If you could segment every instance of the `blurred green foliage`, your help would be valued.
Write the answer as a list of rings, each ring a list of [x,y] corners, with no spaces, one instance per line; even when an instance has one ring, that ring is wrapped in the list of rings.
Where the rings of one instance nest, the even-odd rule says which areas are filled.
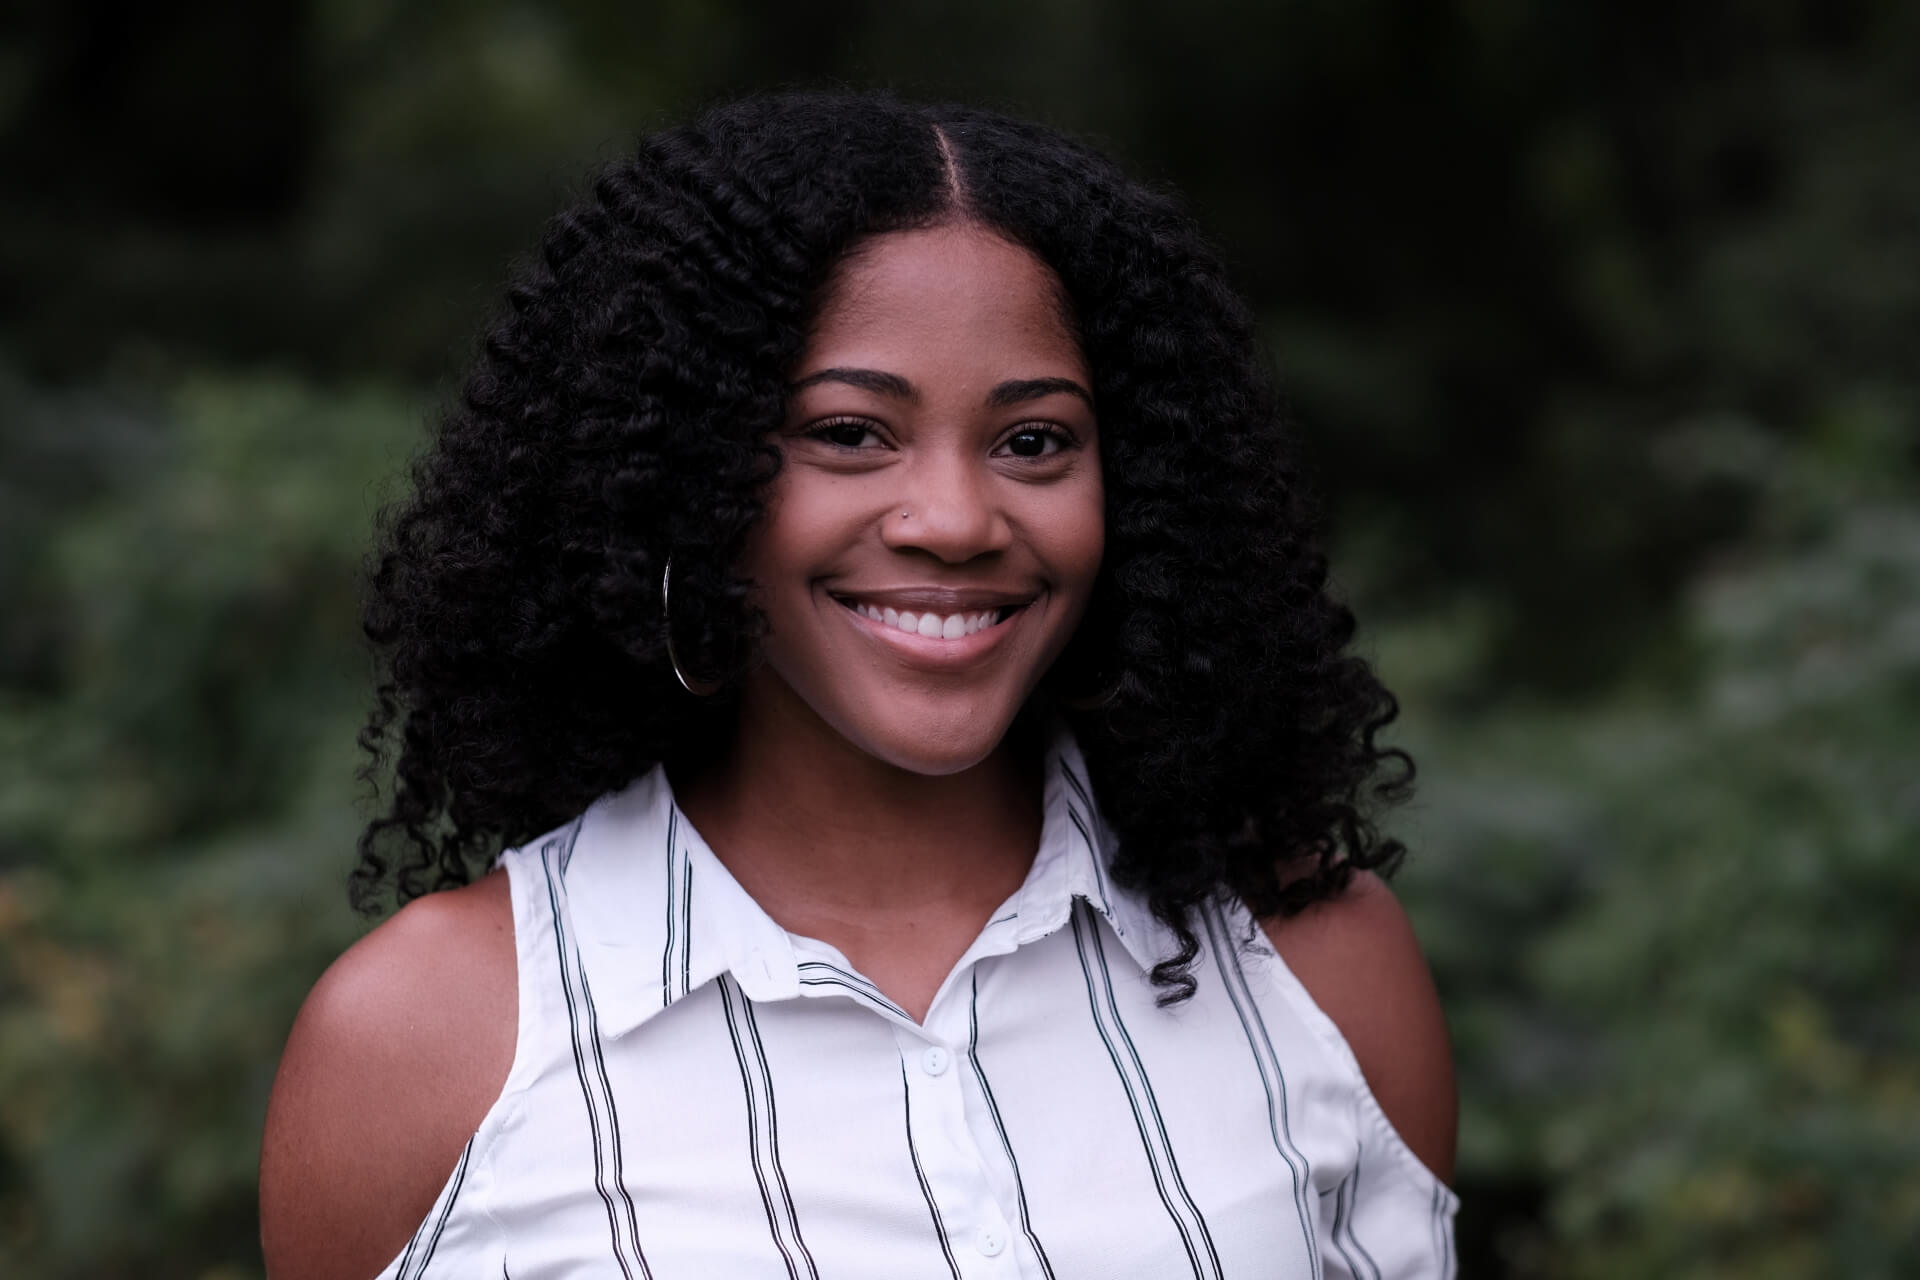
[[[1920,530],[1920,13],[1894,0],[1696,4],[1308,3],[878,5],[868,0],[386,4],[34,1],[0,27],[0,655],[0,1276],[254,1276],[253,1176],[259,1122],[279,1045],[304,990],[358,929],[342,893],[362,795],[353,740],[370,688],[353,621],[369,533],[502,271],[587,166],[643,127],[734,89],[830,78],[1003,103],[1096,136],[1146,176],[1187,190],[1253,295],[1338,514],[1336,566],[1405,715],[1399,732],[1422,764],[1422,796],[1392,821],[1416,852],[1402,880],[1454,1022],[1463,1094],[1461,1253],[1471,1275],[1898,1276],[1920,1255]]]
[[[32,403],[11,387],[10,422],[36,426],[6,439],[13,463],[56,440],[93,439],[101,450],[99,488],[3,549],[21,595],[38,603],[27,629],[53,629],[51,672],[9,685],[0,707],[0,1071],[0,1275],[196,1275],[219,1263],[257,1270],[253,1193],[260,1116],[289,1015],[325,963],[357,933],[342,894],[342,862],[354,840],[353,741],[368,690],[367,669],[352,640],[359,569],[380,485],[397,472],[421,414],[410,397],[338,387],[322,394],[286,379],[193,377],[132,403],[84,395]]]
[[[1508,1227],[1497,1245],[1508,1266],[1525,1275],[1760,1277],[1903,1274],[1920,1239],[1920,752],[1920,470],[1913,466],[1914,406],[1865,399],[1841,405],[1806,447],[1782,452],[1743,424],[1720,422],[1674,442],[1683,466],[1735,466],[1760,493],[1763,517],[1755,533],[1689,582],[1680,615],[1687,670],[1576,705],[1511,704],[1447,710],[1486,633],[1472,605],[1379,636],[1379,661],[1407,700],[1406,741],[1427,767],[1423,798],[1404,826],[1419,855],[1403,882],[1446,996],[1465,1076],[1462,1167],[1472,1176],[1546,1187],[1540,1220]]]

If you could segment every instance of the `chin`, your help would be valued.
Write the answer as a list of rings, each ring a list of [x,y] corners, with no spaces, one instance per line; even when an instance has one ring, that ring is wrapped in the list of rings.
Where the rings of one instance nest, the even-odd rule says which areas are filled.
[[[984,708],[975,703],[950,698],[937,700],[950,704],[920,707],[913,714],[850,717],[835,727],[854,747],[895,768],[930,777],[944,777],[962,773],[986,761],[1000,746],[1019,711],[1019,702],[1003,707]]]

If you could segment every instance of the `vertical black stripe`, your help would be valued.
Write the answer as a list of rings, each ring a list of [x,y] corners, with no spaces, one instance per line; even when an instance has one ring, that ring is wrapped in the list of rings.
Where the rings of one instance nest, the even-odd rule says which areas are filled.
[[[771,1078],[764,1046],[757,1028],[757,1021],[751,1001],[742,993],[742,1009],[753,1046],[763,1086],[768,1118],[769,1148],[770,1160],[781,1194],[786,1220],[793,1242],[806,1260],[809,1277],[818,1280],[817,1269],[800,1231],[796,1210],[780,1158],[777,1122],[777,1098]]]
[[[1357,1149],[1355,1166],[1336,1188],[1336,1206],[1331,1235],[1333,1244],[1339,1251],[1350,1273],[1358,1280],[1382,1280],[1382,1273],[1377,1263],[1357,1238],[1354,1225],[1360,1176],[1359,1153]],[[1354,1255],[1356,1250],[1365,1264],[1364,1270]]]
[[[402,1255],[396,1273],[396,1280],[405,1280],[414,1255],[424,1237],[428,1237],[430,1224],[432,1242],[422,1260],[419,1268],[423,1271],[457,1198],[464,1177],[472,1147],[471,1138],[463,1149],[455,1171],[451,1176],[449,1189],[443,1189],[444,1201],[437,1216],[430,1211],[410,1239]]]
[[[451,1187],[420,1262],[416,1277],[424,1277],[462,1187],[472,1148],[471,1138],[463,1150],[454,1175]],[[402,1273],[396,1280],[404,1280],[404,1263]]]
[[[666,907],[665,934],[661,964],[662,1009],[668,1007],[674,998],[671,985],[672,961],[675,944],[677,918],[675,908],[676,884],[675,855],[675,839],[677,823],[677,806],[670,805],[666,837]]]
[[[1202,1275],[1200,1263],[1187,1227],[1168,1196],[1156,1150],[1149,1136],[1144,1115],[1113,1041],[1103,1022],[1080,919],[1079,902],[1071,908],[1070,923],[1073,930],[1095,1026],[1109,1054],[1128,1100],[1159,1197],[1179,1234],[1196,1278]]]
[[[618,1216],[605,1179],[605,1161],[598,1113],[582,1047],[578,1012],[569,969],[565,926],[550,858],[552,847],[550,843],[541,850],[542,865],[546,877],[561,980],[569,1017],[571,1047],[588,1119],[594,1162],[596,1189],[605,1207],[614,1255],[623,1275],[632,1280],[633,1273],[621,1247]],[[650,1277],[643,1255],[638,1259],[642,1276]]]
[[[761,1101],[756,1088],[756,1070],[749,1065],[747,1043],[740,1033],[741,1014],[735,1012],[734,997],[738,994],[743,1014],[747,1011],[749,1002],[743,992],[739,992],[730,975],[721,974],[718,983],[729,1032],[741,1077],[746,1104],[751,1159],[770,1234],[783,1259],[790,1280],[798,1280],[800,1272],[781,1229],[781,1222],[776,1216],[773,1194],[762,1159],[761,1144]],[[810,1254],[806,1256],[808,1274],[818,1280]],[[786,1206],[787,1215],[791,1215],[790,1199]]]
[[[1317,1235],[1306,1198],[1308,1163],[1291,1141],[1286,1081],[1258,1008],[1246,984],[1237,954],[1231,949],[1225,924],[1216,907],[1211,905],[1199,913],[1223,984],[1240,1022],[1266,1096],[1270,1132],[1276,1151],[1287,1165],[1292,1180],[1297,1213],[1315,1277],[1323,1270],[1318,1254]]]
[[[953,1255],[935,1197],[918,1158],[912,1130],[911,1109],[911,1091],[903,1057],[901,1065],[904,1125],[910,1156],[918,1182],[926,1202],[937,1238],[953,1280],[963,1280],[962,1273]]]
[[[622,1202],[629,1231],[629,1241],[644,1273],[648,1270],[639,1242],[636,1208],[624,1177],[623,1144],[615,1099],[606,1067],[596,1010],[584,967],[581,974],[581,986],[588,1017],[588,1031],[597,1073],[608,1114],[614,1186]]]
[[[1358,1190],[1361,1173],[1362,1152],[1356,1143],[1355,1163],[1348,1179],[1346,1196],[1347,1210],[1344,1219],[1347,1240],[1366,1262],[1373,1280],[1381,1280],[1382,1274],[1377,1263],[1358,1239],[1354,1227],[1358,1198]]]
[[[560,870],[563,881],[567,874],[577,841],[584,827],[587,815],[583,812],[573,823],[567,832],[565,844],[560,856]]]
[[[1097,811],[1097,807],[1093,804],[1088,787],[1077,777],[1063,755],[1058,757],[1061,773],[1080,799],[1083,805],[1091,811]]]
[[[752,1074],[747,1064],[745,1047],[739,1031],[733,1005],[731,977],[722,973],[718,983],[730,1035],[743,1086],[746,1103],[750,1155],[770,1234],[783,1258],[789,1277],[797,1280],[798,1272],[781,1236],[775,1218],[771,1194],[760,1159],[758,1102],[755,1096]]]
[[[761,1197],[769,1231],[783,1258],[789,1277],[797,1280],[797,1268],[781,1237],[775,1218],[771,1194],[760,1159],[758,1102],[755,1096],[753,1078],[746,1059],[746,1051],[739,1030],[733,1005],[731,977],[723,973],[717,981],[747,1105],[746,1109],[751,1160]]]
[[[1088,934],[1101,969],[1103,994],[1114,1025],[1125,1044],[1148,1105],[1152,1112],[1161,1146],[1164,1150],[1173,1184],[1187,1210],[1193,1215],[1216,1276],[1220,1275],[1220,1264],[1204,1217],[1185,1186],[1148,1074],[1118,1008],[1114,987],[1097,926],[1090,913],[1086,917]]]
[[[691,925],[692,866],[690,852],[681,848],[683,883],[681,899],[681,917],[680,940],[681,977],[680,994],[684,996],[690,993],[690,961],[692,934]]]
[[[972,974],[972,997],[968,1056],[986,1101],[990,1115],[1013,1173],[1021,1227],[1022,1231],[1035,1253],[1048,1280],[1054,1280],[1054,1274],[1047,1255],[1031,1224],[1027,1202],[1017,1160],[989,1082],[978,1055],[979,1032],[977,1006],[978,965]]]
[[[1094,1021],[1125,1090],[1159,1195],[1180,1235],[1198,1280],[1221,1280],[1220,1264],[1204,1219],[1184,1185],[1151,1085],[1135,1047],[1120,1017],[1098,929],[1089,908],[1084,912],[1075,908],[1070,917]],[[1124,1062],[1113,1038],[1115,1031],[1126,1045],[1128,1062]],[[1204,1263],[1192,1237],[1196,1228],[1206,1255]],[[1181,1204],[1177,1208],[1168,1192],[1170,1180]],[[1154,1128],[1150,1134],[1146,1114],[1151,1111]],[[1097,962],[1101,981],[1096,985],[1093,969]],[[1180,1210],[1192,1215],[1191,1225]],[[1166,1167],[1163,1171],[1161,1157],[1164,1152]],[[1110,1018],[1114,1032],[1107,1029]]]
[[[406,1248],[401,1257],[399,1268],[396,1274],[396,1280],[404,1280],[414,1252],[421,1238],[427,1230],[427,1220],[424,1219],[410,1239]]]
[[[1331,1230],[1331,1242],[1344,1261],[1348,1274],[1356,1280],[1366,1280],[1358,1263],[1348,1250],[1342,1237],[1342,1230],[1347,1210],[1347,1199],[1348,1179],[1343,1179],[1334,1190],[1334,1214]]]
[[[1092,837],[1089,827],[1081,822],[1079,816],[1069,804],[1069,814],[1080,828],[1093,861],[1096,883],[1099,889],[1103,906],[1111,918],[1112,911],[1106,880],[1107,870],[1100,846]],[[1078,778],[1063,755],[1059,759],[1060,771],[1089,814],[1097,814],[1100,810],[1091,797],[1089,785]]]
[[[1096,886],[1100,895],[1102,911],[1111,921],[1114,915],[1106,884],[1105,872],[1099,850],[1086,823],[1070,801],[1066,806],[1069,818],[1080,834],[1086,846],[1094,871]]]

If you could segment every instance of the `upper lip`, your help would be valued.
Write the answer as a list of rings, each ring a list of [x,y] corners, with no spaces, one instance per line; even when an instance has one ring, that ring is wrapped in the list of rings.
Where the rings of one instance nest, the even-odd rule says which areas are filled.
[[[905,611],[934,613],[944,615],[1024,606],[1037,598],[1037,592],[984,588],[956,588],[925,586],[902,586],[858,589],[829,588],[829,594],[840,600]]]

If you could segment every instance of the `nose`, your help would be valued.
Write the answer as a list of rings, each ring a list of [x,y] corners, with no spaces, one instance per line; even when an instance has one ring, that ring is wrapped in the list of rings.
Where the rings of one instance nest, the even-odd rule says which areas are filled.
[[[960,564],[986,554],[1004,551],[1011,543],[1013,532],[999,501],[993,477],[984,461],[943,453],[915,461],[907,473],[897,501],[882,519],[881,536],[886,546],[897,551],[925,551],[945,563]]]

